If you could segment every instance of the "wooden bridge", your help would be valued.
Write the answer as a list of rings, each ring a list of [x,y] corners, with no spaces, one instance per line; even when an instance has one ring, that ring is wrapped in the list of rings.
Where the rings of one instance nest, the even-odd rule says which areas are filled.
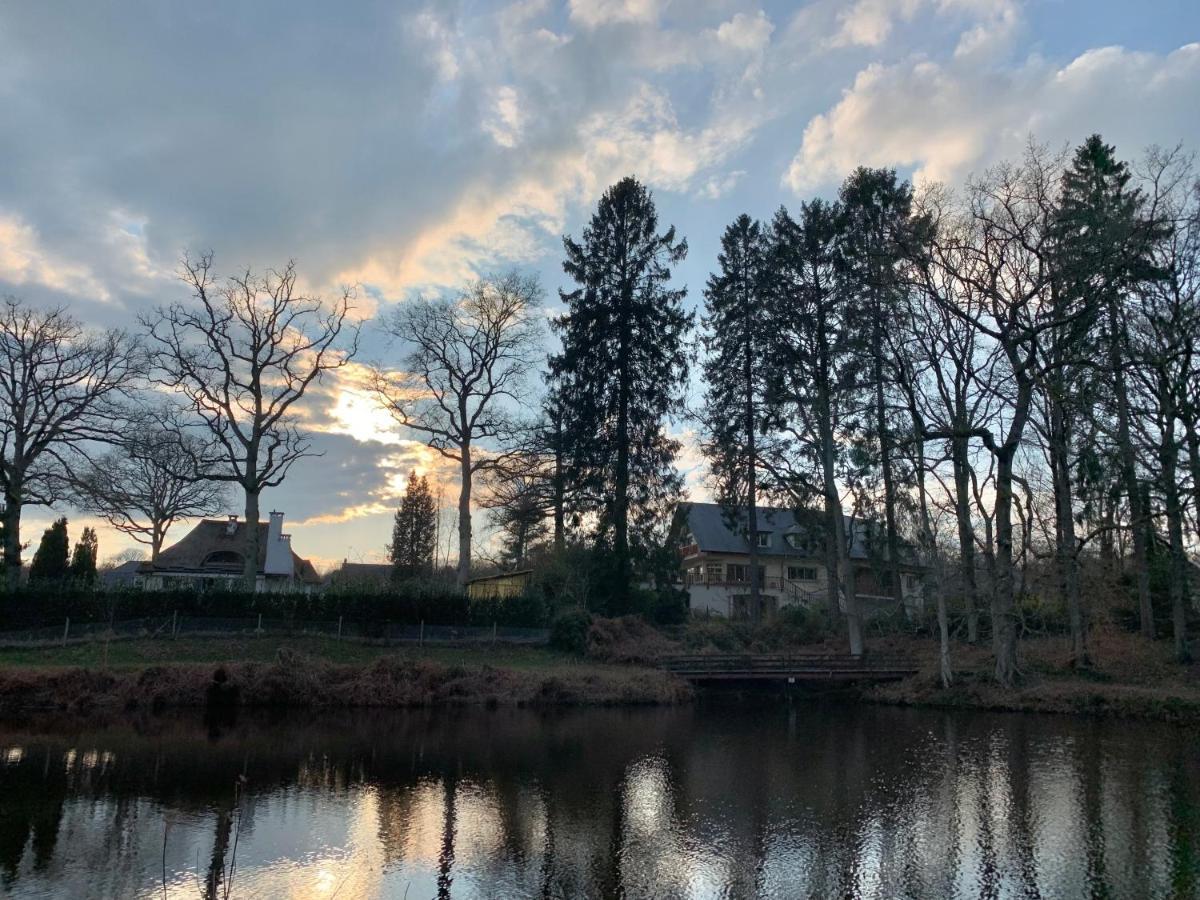
[[[904,679],[917,673],[919,667],[912,659],[893,656],[862,656],[823,654],[789,655],[698,654],[666,656],[660,660],[660,667],[695,683],[731,681],[820,682],[889,681]]]

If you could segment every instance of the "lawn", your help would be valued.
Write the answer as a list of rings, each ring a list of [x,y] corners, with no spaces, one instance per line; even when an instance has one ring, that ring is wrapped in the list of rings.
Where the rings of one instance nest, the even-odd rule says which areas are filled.
[[[267,662],[276,660],[279,650],[286,648],[303,656],[335,663],[364,664],[385,656],[428,660],[448,665],[489,666],[510,669],[537,669],[549,667],[591,665],[571,656],[541,647],[503,645],[489,646],[381,646],[317,637],[275,637],[215,637],[141,638],[113,641],[107,645],[102,640],[62,647],[0,648],[0,668],[104,667],[122,669],[177,663]]]

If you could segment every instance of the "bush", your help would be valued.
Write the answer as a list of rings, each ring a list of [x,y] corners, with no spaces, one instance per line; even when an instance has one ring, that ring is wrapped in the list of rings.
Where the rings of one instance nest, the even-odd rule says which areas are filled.
[[[533,593],[511,599],[470,601],[464,593],[445,585],[407,582],[385,591],[329,590],[310,593],[254,593],[235,590],[107,591],[66,587],[59,589],[32,586],[16,591],[0,592],[0,631],[61,625],[67,616],[75,623],[171,616],[250,619],[262,615],[264,619],[308,622],[345,620],[346,624],[356,624],[368,632],[385,624],[408,625],[489,626],[493,624],[543,628],[548,620],[543,598]]]
[[[558,610],[551,622],[549,643],[555,649],[583,656],[587,649],[588,632],[591,624],[591,617],[585,609],[578,607],[570,607]]]
[[[807,643],[819,641],[826,634],[826,618],[822,612],[802,604],[789,604],[779,611],[777,618],[778,624],[789,640],[796,643]]]

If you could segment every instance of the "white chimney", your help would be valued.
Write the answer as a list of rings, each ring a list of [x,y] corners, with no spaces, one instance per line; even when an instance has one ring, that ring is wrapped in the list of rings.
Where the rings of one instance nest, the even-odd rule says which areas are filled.
[[[290,545],[290,536],[283,534],[282,528],[284,514],[273,510],[269,515],[269,521],[264,569],[264,575],[292,575],[294,570]]]
[[[238,523],[238,517],[235,515],[229,515],[226,527],[226,534],[231,536],[236,532]]]

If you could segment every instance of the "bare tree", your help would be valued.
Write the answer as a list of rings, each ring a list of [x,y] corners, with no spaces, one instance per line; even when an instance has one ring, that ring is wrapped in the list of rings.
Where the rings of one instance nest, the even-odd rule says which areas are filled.
[[[420,299],[400,307],[382,326],[395,339],[410,346],[401,373],[376,369],[373,385],[375,393],[400,425],[419,433],[433,450],[460,465],[460,487],[458,507],[459,558],[456,578],[461,586],[469,577],[472,547],[471,497],[474,476],[501,464],[512,452],[505,448],[519,430],[512,408],[528,401],[524,394],[527,376],[539,358],[542,327],[536,312],[543,292],[536,278],[510,273],[473,282],[454,300]]]
[[[1018,677],[1017,651],[1016,574],[1013,547],[1013,513],[1024,514],[1014,489],[1018,480],[1013,468],[1032,415],[1035,390],[1048,371],[1044,345],[1047,332],[1062,328],[1085,307],[1068,308],[1053,299],[1052,218],[1055,208],[1055,188],[1062,163],[1032,146],[1020,165],[1001,165],[970,185],[966,208],[957,223],[943,222],[943,232],[933,244],[931,265],[942,268],[958,284],[954,299],[935,292],[934,299],[997,346],[1000,352],[986,371],[976,373],[983,389],[998,398],[1002,408],[990,427],[977,427],[964,434],[955,429],[925,433],[927,438],[975,437],[981,441],[994,459],[994,524],[994,537],[989,563],[994,572],[991,617],[996,680],[1010,687]],[[1025,523],[1022,519],[1022,552],[1026,549]]]
[[[10,585],[18,582],[21,565],[20,521],[25,505],[46,505],[63,498],[66,492],[65,472],[78,463],[88,443],[111,440],[120,433],[121,403],[139,373],[140,358],[135,342],[122,332],[89,333],[61,307],[39,312],[10,297],[0,308],[0,489],[3,495],[4,565]]]
[[[177,520],[217,513],[224,504],[227,482],[194,475],[194,461],[212,456],[211,448],[204,448],[194,436],[158,426],[143,424],[121,439],[118,448],[94,461],[72,478],[74,499],[82,509],[95,513],[116,529],[150,548],[150,562],[156,562],[168,531]]]
[[[346,364],[357,350],[358,327],[347,325],[352,296],[348,289],[327,309],[320,299],[298,291],[294,262],[256,276],[251,270],[218,282],[212,270],[212,255],[206,253],[198,259],[184,258],[180,277],[192,290],[195,303],[164,306],[141,318],[149,340],[154,380],[182,395],[198,429],[205,433],[213,454],[194,458],[189,477],[215,479],[240,485],[245,495],[244,579],[247,590],[253,590],[257,581],[259,498],[263,489],[279,485],[297,460],[314,454],[309,439],[296,423],[294,407],[314,381]],[[343,333],[351,336],[343,347]]]

